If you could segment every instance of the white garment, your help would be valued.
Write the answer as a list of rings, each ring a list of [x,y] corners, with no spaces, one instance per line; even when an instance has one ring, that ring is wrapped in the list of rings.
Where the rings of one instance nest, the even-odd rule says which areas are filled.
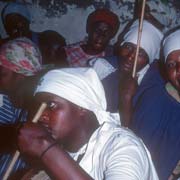
[[[80,166],[95,180],[103,180],[101,179],[110,180],[159,180],[155,169],[149,152],[146,148],[141,139],[136,136],[130,130],[120,127],[115,126],[111,123],[105,123],[97,129],[91,137],[85,154],[80,162]]]
[[[95,70],[97,74],[100,79],[101,80],[102,80],[112,73],[116,71],[117,69],[112,66],[106,59],[102,58],[92,58],[94,59],[90,60],[89,65]]]
[[[164,58],[166,62],[167,57],[171,52],[176,50],[180,50],[180,30],[178,30],[172,33],[164,39],[163,44],[163,48]]]
[[[147,65],[138,72],[137,73],[138,80],[137,81],[139,86],[143,78],[150,66],[148,63]]]
[[[159,58],[160,52],[160,44],[163,37],[163,34],[154,26],[150,23],[148,21],[144,20],[143,22],[143,26],[141,38],[140,47],[145,50],[149,58],[149,63],[152,63],[154,60]],[[124,36],[123,42],[121,44],[122,46],[125,42],[129,42],[134,44],[137,45],[138,34],[139,26],[139,20],[136,20],[131,26],[129,30]]]

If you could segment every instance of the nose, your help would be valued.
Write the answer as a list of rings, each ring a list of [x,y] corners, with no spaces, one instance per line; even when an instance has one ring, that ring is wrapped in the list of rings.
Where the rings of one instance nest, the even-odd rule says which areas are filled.
[[[104,38],[102,35],[99,35],[96,40],[98,44],[99,42],[101,44],[103,42]]]
[[[126,54],[126,58],[124,59],[126,59],[126,63],[129,64],[133,65],[134,64],[135,56],[135,52],[134,51],[130,51]]]
[[[44,124],[48,124],[49,120],[49,115],[48,110],[44,110],[44,111],[41,116],[39,120],[39,122],[43,123]]]
[[[134,61],[135,57],[135,52],[136,51],[133,50],[129,51],[127,55],[129,60]]]

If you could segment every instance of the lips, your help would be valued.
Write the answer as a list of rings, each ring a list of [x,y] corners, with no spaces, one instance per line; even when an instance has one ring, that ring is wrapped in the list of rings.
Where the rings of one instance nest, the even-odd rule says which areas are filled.
[[[94,45],[96,49],[98,49],[102,48],[102,44],[100,43],[95,43]]]
[[[133,66],[131,63],[124,63],[124,61],[121,65],[121,69],[127,72],[132,72]]]

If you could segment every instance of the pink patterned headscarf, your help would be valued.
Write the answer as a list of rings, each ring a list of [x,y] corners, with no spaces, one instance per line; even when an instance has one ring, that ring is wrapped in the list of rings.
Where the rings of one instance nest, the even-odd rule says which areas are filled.
[[[9,41],[5,44],[1,46],[0,51],[0,66],[2,66],[13,71],[14,72],[22,74],[25,76],[30,76],[34,75],[39,71],[41,70],[41,65],[42,59],[41,54],[38,47],[30,40],[26,38],[22,37],[24,38],[18,38],[11,41]]]

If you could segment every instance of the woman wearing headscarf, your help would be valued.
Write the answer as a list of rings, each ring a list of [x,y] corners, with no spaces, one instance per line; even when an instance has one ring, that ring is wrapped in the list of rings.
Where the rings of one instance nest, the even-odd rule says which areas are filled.
[[[144,21],[143,26],[142,36],[140,50],[137,63],[137,74],[134,80],[132,77],[131,78],[132,74],[135,56],[137,46],[137,42],[139,23],[137,19],[131,26],[123,38],[123,42],[119,46],[118,57],[115,56],[99,58],[95,58],[89,61],[89,65],[94,68],[97,73],[102,81],[106,96],[107,102],[107,107],[110,112],[117,112],[119,109],[119,105],[120,103],[120,108],[122,123],[123,125],[128,126],[130,119],[132,106],[131,108],[132,98],[136,91],[137,86],[140,85],[143,78],[150,66],[150,65],[154,60],[159,58],[160,44],[163,34],[153,25],[147,21]],[[119,100],[119,94],[121,99]],[[120,85],[120,90],[118,89]]]
[[[131,127],[136,134],[141,137],[144,142],[147,146],[150,151],[155,164],[156,169],[161,180],[168,179],[169,175],[170,176],[177,164],[180,159],[179,148],[180,150],[180,142],[179,138],[180,134],[179,130],[180,126],[180,103],[179,105],[180,99],[179,95],[180,93],[180,42],[180,30],[177,30],[166,37],[163,42],[163,51],[164,59],[165,71],[167,75],[167,81],[163,79],[160,73],[153,73],[153,71],[148,71],[146,76],[144,80],[138,90],[134,103],[134,112]]]
[[[109,41],[113,38],[118,30],[119,26],[119,20],[117,15],[108,9],[102,8],[103,9],[98,9],[89,14],[87,21],[86,27],[86,31],[88,35],[87,40],[76,43],[68,46],[64,48],[64,57],[67,61],[71,67],[87,67],[88,65],[88,61],[93,58],[100,57],[109,56],[113,54],[113,51],[112,46],[109,45]]]
[[[160,44],[163,37],[163,34],[153,25],[147,21],[145,19],[143,22],[143,26],[141,38],[139,54],[137,60],[136,76],[132,79],[132,75],[135,57],[137,47],[137,43],[139,27],[139,20],[136,20],[130,27],[128,32],[124,35],[123,40],[119,46],[118,53],[119,64],[120,72],[120,102],[119,102],[123,125],[128,126],[130,122],[131,118],[132,110],[133,112],[132,104],[133,96],[135,95],[137,87],[140,85],[145,75],[153,61],[159,59],[160,51]]]
[[[7,34],[9,37],[6,39],[4,39],[5,42],[11,39],[11,40],[20,37],[26,37],[33,40],[34,43],[39,44],[38,35],[38,33],[33,32],[30,30],[31,16],[30,12],[27,5],[25,3],[13,2],[8,2],[4,7],[1,14],[2,21]]]
[[[28,80],[28,78],[31,78],[38,73],[41,69],[41,55],[39,50],[37,46],[33,42],[26,38],[17,38],[17,39],[10,41],[3,45],[0,49],[0,87],[1,95],[0,118],[0,177],[2,177],[8,165],[8,164],[12,157],[11,155],[16,148],[15,144],[15,140],[17,136],[16,127],[17,129],[18,124],[26,119],[27,112],[24,110],[27,110],[29,104],[25,104],[25,100],[27,101],[28,97],[32,98],[33,90],[33,84],[29,84],[28,93],[24,94],[21,92],[17,98],[16,93],[18,88],[21,89],[25,88],[23,82]],[[14,167],[14,171],[25,166],[19,159]]]
[[[104,179],[108,180],[131,179],[146,179],[153,180],[158,179],[149,152],[143,144],[141,140],[130,131],[121,127],[120,122],[119,115],[110,113],[106,111],[106,101],[104,91],[101,83],[97,75],[93,69],[89,68],[67,68],[69,69],[53,70],[44,75],[40,81],[35,93],[36,104],[46,103],[47,107],[41,116],[37,124],[31,123],[25,124],[22,128],[18,139],[20,151],[24,154],[41,162],[47,171],[51,175],[52,179],[95,179],[99,180]]]

